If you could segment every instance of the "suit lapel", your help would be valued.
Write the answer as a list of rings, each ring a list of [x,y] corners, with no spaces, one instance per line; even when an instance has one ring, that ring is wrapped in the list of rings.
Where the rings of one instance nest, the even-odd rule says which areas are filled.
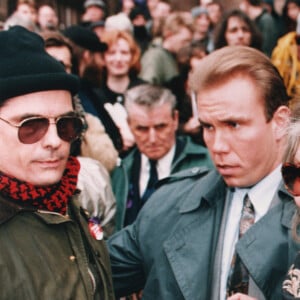
[[[283,276],[285,275],[289,266],[288,263],[288,255],[289,251],[288,246],[288,232],[290,228],[290,223],[294,213],[294,203],[289,199],[289,201],[282,201],[277,205],[271,208],[265,216],[252,226],[238,243],[236,247],[238,253],[249,271],[250,275],[267,298],[270,299],[272,294],[275,291],[280,289]],[[285,192],[280,191],[283,199],[289,197]]]

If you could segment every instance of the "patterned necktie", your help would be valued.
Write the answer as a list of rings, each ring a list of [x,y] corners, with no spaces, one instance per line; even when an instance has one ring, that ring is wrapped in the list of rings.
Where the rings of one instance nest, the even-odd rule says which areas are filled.
[[[248,271],[242,262],[239,256],[235,253],[233,257],[227,283],[227,296],[230,296],[236,293],[241,293],[248,294],[249,275]],[[239,238],[241,238],[246,231],[250,228],[250,226],[254,224],[255,218],[254,208],[247,193],[244,198],[242,211],[239,228]]]
[[[158,161],[149,159],[150,167],[150,174],[149,179],[147,184],[146,189],[142,197],[142,203],[145,203],[155,190],[155,185],[158,180],[158,175],[156,166]]]

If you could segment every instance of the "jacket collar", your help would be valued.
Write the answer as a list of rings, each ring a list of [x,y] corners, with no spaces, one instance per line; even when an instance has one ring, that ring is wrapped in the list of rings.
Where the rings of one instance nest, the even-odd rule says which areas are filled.
[[[203,201],[212,206],[220,199],[225,199],[227,190],[227,186],[222,177],[216,170],[212,170],[205,176],[200,179],[193,187],[187,195],[185,199],[180,207],[180,213],[187,213],[193,211],[199,207]],[[281,202],[289,202],[293,200],[291,196],[287,191],[282,181],[281,182],[272,202],[271,206],[275,206]],[[292,210],[284,210],[282,216],[281,222],[285,227],[290,228]],[[197,180],[197,173],[200,174],[203,170],[200,168],[194,168],[190,171],[195,173],[195,180]],[[195,195],[199,195],[196,198]],[[206,187],[210,187],[209,189]]]
[[[22,212],[30,212],[34,213],[38,212],[38,209],[29,207],[24,207],[17,204],[4,198],[0,195],[0,225],[8,221],[13,218],[17,215]],[[53,213],[45,211],[41,211],[38,215],[40,218],[44,220],[44,222],[51,224],[51,223],[56,224],[68,221],[71,219],[67,216],[63,216],[58,213]],[[77,189],[77,191],[70,201],[70,205],[76,206],[78,207],[80,206],[75,204],[78,203],[72,199],[78,197],[78,195],[79,191]]]
[[[176,139],[176,143],[175,156],[172,165],[172,169],[174,169],[176,165],[189,155],[195,155],[199,156],[204,155],[208,155],[208,153],[205,147],[201,147],[201,146],[194,143],[192,141],[189,137],[177,136]],[[118,164],[122,164],[125,169],[128,170],[132,167],[135,156],[139,151],[137,147],[134,147],[126,157],[126,158],[119,161]]]
[[[33,208],[29,208],[23,207],[18,205],[12,201],[7,200],[0,196],[0,225],[11,219],[19,213],[23,211],[29,211],[33,212],[37,210]]]
[[[213,206],[219,201],[224,201],[226,195],[226,191],[227,187],[222,177],[216,170],[212,170],[205,176],[195,184],[186,197],[179,209],[180,213],[187,213],[193,211],[198,208],[199,208],[202,202],[206,202],[208,205]],[[199,173],[203,172],[201,168],[192,168],[191,172],[198,170]],[[199,179],[196,176],[195,180]]]

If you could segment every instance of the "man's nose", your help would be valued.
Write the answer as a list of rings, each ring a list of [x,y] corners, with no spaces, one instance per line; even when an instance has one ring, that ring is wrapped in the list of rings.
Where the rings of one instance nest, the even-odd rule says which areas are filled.
[[[151,142],[155,142],[157,137],[156,134],[157,136],[156,130],[154,128],[150,128],[149,131],[149,141]]]
[[[212,152],[216,153],[220,153],[228,151],[229,145],[225,135],[224,132],[216,131],[215,135],[214,136],[213,141],[211,145],[212,149],[211,148]]]

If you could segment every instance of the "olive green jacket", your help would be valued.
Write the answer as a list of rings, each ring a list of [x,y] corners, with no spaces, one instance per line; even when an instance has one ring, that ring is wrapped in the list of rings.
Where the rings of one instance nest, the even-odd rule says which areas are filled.
[[[97,240],[92,237],[88,229],[88,217],[83,209],[79,208],[75,194],[68,207],[68,215],[64,216],[60,214],[20,207],[11,201],[6,200],[0,196],[0,280],[1,284],[0,295],[0,300],[40,300],[58,300],[73,299],[83,300],[95,299],[94,293],[93,278],[90,271],[91,267],[88,263],[93,258],[95,262],[94,267],[98,272],[102,285],[100,289],[101,300],[110,300],[114,299],[109,258],[107,252],[106,247],[103,240]]]

